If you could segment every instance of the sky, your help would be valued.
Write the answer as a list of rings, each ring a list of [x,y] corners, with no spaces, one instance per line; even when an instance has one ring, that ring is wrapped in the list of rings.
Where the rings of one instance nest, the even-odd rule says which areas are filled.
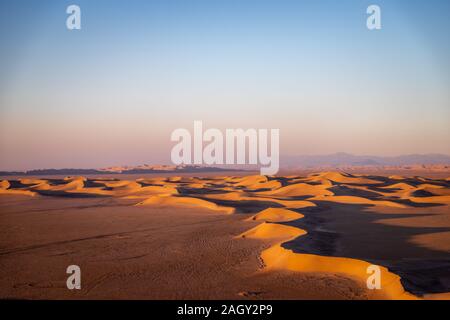
[[[26,170],[40,168],[94,168],[118,165],[136,165],[146,163],[170,163],[171,132],[179,127],[193,130],[193,122],[201,119],[205,128],[253,128],[280,129],[280,155],[346,153],[386,156],[417,153],[450,153],[450,1],[444,0],[341,0],[257,0],[163,0],[159,1],[117,0],[72,0],[12,1],[0,0],[0,170]],[[382,30],[367,30],[367,6],[375,4],[381,8]],[[81,30],[68,30],[66,7],[76,3],[81,9]]]

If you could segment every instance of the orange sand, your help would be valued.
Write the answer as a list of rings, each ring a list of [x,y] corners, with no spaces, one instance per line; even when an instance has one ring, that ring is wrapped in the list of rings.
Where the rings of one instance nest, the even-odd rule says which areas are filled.
[[[399,276],[381,264],[381,290],[364,289],[367,276],[367,268],[374,263],[356,258],[365,248],[359,248],[359,242],[354,243],[355,249],[349,248],[345,230],[351,231],[361,241],[371,245],[376,241],[382,241],[389,251],[389,261],[401,261],[403,252],[416,256],[423,250],[430,250],[427,254],[437,263],[440,257],[449,258],[450,249],[441,243],[450,243],[450,191],[448,179],[411,178],[395,175],[388,177],[369,176],[336,172],[325,172],[306,176],[271,177],[259,176],[201,178],[189,177],[161,177],[135,180],[89,179],[82,177],[69,177],[65,179],[22,179],[15,181],[2,180],[0,184],[1,203],[6,211],[1,220],[18,232],[16,237],[3,233],[0,244],[0,255],[9,256],[17,252],[33,250],[35,243],[42,242],[38,235],[20,235],[20,227],[14,224],[15,215],[42,210],[33,206],[47,199],[59,199],[54,204],[63,208],[78,199],[91,198],[98,203],[98,211],[112,201],[120,202],[123,207],[146,211],[150,214],[164,210],[166,216],[173,212],[179,220],[178,212],[186,212],[195,226],[198,217],[208,212],[219,217],[229,215],[246,224],[253,224],[249,230],[225,236],[241,250],[255,243],[263,243],[258,252],[264,265],[259,268],[249,262],[244,267],[267,280],[277,274],[293,278],[316,274],[337,275],[350,280],[363,290],[365,297],[375,299],[449,299],[450,292],[429,292],[419,295],[406,291]],[[343,232],[334,241],[340,241],[340,250],[301,246],[329,231],[323,229],[321,219],[331,219],[327,225]],[[1,297],[14,296],[13,282],[2,283]],[[395,233],[383,233],[396,227],[401,229],[408,241],[395,239]],[[199,279],[185,279],[196,289],[192,292],[201,292]],[[63,235],[58,235],[56,228],[53,243],[64,245]],[[292,244],[307,252],[297,252],[285,246]],[[202,238],[207,247],[214,247],[212,240]],[[187,249],[180,247],[167,255],[175,254]],[[354,217],[349,221],[332,214]],[[370,214],[379,215],[379,219],[369,220]],[[348,256],[335,256],[340,252],[348,252]],[[295,291],[303,299],[307,293]],[[214,297],[231,297],[225,293]],[[331,216],[324,213],[318,215],[314,212],[330,212]],[[379,232],[384,235],[377,239],[378,235],[371,232]],[[183,253],[179,259],[190,259]],[[357,229],[368,226],[366,239],[366,231]],[[202,253],[206,262],[210,257]],[[240,291],[239,296],[249,297]],[[227,248],[221,255],[227,255]],[[43,220],[50,225],[54,222]],[[422,219],[420,224],[414,219]],[[393,220],[392,215],[399,217]],[[392,246],[387,242],[392,240]],[[277,286],[267,286],[273,289]]]

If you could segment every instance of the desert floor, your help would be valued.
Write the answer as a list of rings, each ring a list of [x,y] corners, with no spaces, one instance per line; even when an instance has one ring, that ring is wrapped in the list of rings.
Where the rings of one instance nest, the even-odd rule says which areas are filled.
[[[47,178],[18,178],[3,180],[0,185],[0,298],[23,299],[327,299],[433,299],[448,298],[450,289],[450,182],[448,178],[432,178],[347,174],[333,171],[303,176],[266,177],[262,176],[212,177],[154,177],[124,180],[97,177]],[[66,286],[66,268],[73,264],[81,267],[81,290],[68,290]],[[367,289],[368,268],[373,264],[381,267],[381,290]]]

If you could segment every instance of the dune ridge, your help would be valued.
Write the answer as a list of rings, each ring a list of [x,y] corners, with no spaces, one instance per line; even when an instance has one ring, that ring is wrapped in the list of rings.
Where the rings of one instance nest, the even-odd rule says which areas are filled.
[[[220,211],[224,212],[228,214],[234,213],[235,209],[231,207],[220,206],[212,202],[196,198],[188,197],[175,197],[169,196],[163,195],[165,196],[153,196],[137,204],[139,206],[147,205],[166,206],[194,207],[204,208],[215,211]]]
[[[305,216],[301,214],[291,210],[289,210],[282,208],[268,208],[264,210],[263,210],[252,217],[249,218],[249,220],[261,220],[269,222],[287,222],[299,219]]]
[[[276,242],[272,246],[261,253],[261,257],[265,265],[266,271],[277,270],[287,270],[301,272],[319,272],[339,274],[340,273],[353,278],[364,283],[368,277],[367,268],[373,264],[364,261],[353,259],[337,257],[328,257],[316,255],[295,253],[291,250],[283,248],[283,243],[301,236],[307,234],[306,230],[301,229],[290,226],[274,223],[263,222],[263,223],[239,235],[239,238],[268,239]],[[410,300],[420,299],[419,298],[405,291],[400,281],[400,277],[394,274],[384,267],[379,266],[381,271],[381,281],[382,293],[387,299]],[[436,297],[443,298],[447,295],[436,296],[430,294],[430,298]],[[277,222],[288,222],[280,220]]]

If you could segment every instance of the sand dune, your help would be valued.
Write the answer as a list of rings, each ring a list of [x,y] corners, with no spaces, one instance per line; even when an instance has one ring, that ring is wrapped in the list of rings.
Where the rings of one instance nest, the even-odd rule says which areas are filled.
[[[294,227],[278,224],[265,222],[245,232],[239,236],[243,238],[258,239],[263,239],[280,240],[284,241],[294,239],[299,236],[304,234],[305,231]]]
[[[9,181],[5,180],[2,180],[0,183],[0,189],[6,190],[7,189],[11,186],[10,185]]]
[[[279,181],[273,180],[265,182],[254,184],[246,187],[246,189],[254,191],[257,191],[263,189],[270,189],[272,190],[280,188],[282,185]]]
[[[328,196],[334,194],[326,188],[330,187],[326,185],[311,185],[304,183],[297,183],[299,184],[294,184],[279,188],[274,190],[261,192],[257,193],[260,195],[267,195],[283,197],[292,197],[309,195],[314,196]]]
[[[280,243],[262,252],[262,258],[269,269],[274,269],[289,270],[301,272],[320,272],[337,274],[341,273],[354,278],[362,282],[366,281],[368,276],[367,269],[371,264],[364,261],[346,258],[328,257],[306,254],[296,254],[290,250],[283,248]],[[403,299],[401,300],[418,299],[415,296],[405,291],[400,281],[400,277],[388,271],[389,270],[381,266],[381,281],[382,293],[388,299]]]
[[[379,205],[386,206],[404,208],[405,206],[399,203],[398,203],[391,201],[381,201],[368,199],[363,197],[349,196],[314,196],[316,197],[308,198],[309,201],[325,201],[338,203],[359,204]]]
[[[46,184],[47,182],[47,180],[39,179],[29,179],[25,178],[27,179],[20,179],[20,183],[24,184],[25,185],[35,185]]]
[[[137,204],[138,205],[168,206],[194,207],[204,208],[215,211],[222,211],[228,214],[234,213],[235,209],[230,207],[220,206],[212,202],[196,198],[188,197],[183,197],[161,196],[151,196],[151,197]]]
[[[11,195],[20,195],[31,196],[35,196],[36,194],[37,193],[28,190],[24,190],[6,189],[0,188],[0,194]]]
[[[450,196],[431,196],[429,197],[412,197],[408,198],[413,202],[418,203],[423,203],[428,204],[432,203],[441,204],[450,204]]]
[[[432,179],[419,177],[358,175],[339,172],[324,172],[305,176],[268,177],[259,175],[234,177],[162,177],[122,180],[103,178],[68,177],[64,179],[29,178],[14,180],[2,180],[0,184],[0,200],[24,203],[27,209],[41,211],[33,205],[47,199],[60,199],[54,204],[60,206],[69,205],[74,198],[103,199],[98,208],[120,201],[122,207],[151,212],[167,209],[167,214],[184,210],[201,215],[208,211],[219,217],[232,215],[236,219],[249,225],[247,230],[234,235],[233,241],[244,247],[246,241],[261,241],[265,247],[258,253],[265,265],[254,271],[265,277],[278,272],[292,272],[291,277],[301,277],[307,274],[332,274],[349,279],[361,288],[365,287],[368,266],[375,264],[380,266],[382,275],[382,290],[362,289],[366,297],[376,299],[449,299],[450,286],[447,280],[450,276],[450,249],[445,244],[450,242],[450,185],[448,179]],[[5,252],[9,252],[6,244],[0,244]]]
[[[296,220],[301,218],[305,216],[301,214],[294,211],[289,210],[281,208],[269,208],[260,212],[254,216],[249,219],[254,220],[256,221],[261,220],[269,222],[286,222]]]
[[[247,187],[257,185],[259,184],[268,182],[268,181],[267,177],[258,175],[254,175],[256,176],[250,176],[235,178],[227,179],[228,182],[234,182],[237,187],[242,186]]]
[[[330,181],[339,183],[356,184],[378,184],[382,183],[382,182],[365,177],[361,175],[355,175],[337,172],[324,172],[322,173],[309,175],[308,180],[311,181],[321,181],[325,179]]]

